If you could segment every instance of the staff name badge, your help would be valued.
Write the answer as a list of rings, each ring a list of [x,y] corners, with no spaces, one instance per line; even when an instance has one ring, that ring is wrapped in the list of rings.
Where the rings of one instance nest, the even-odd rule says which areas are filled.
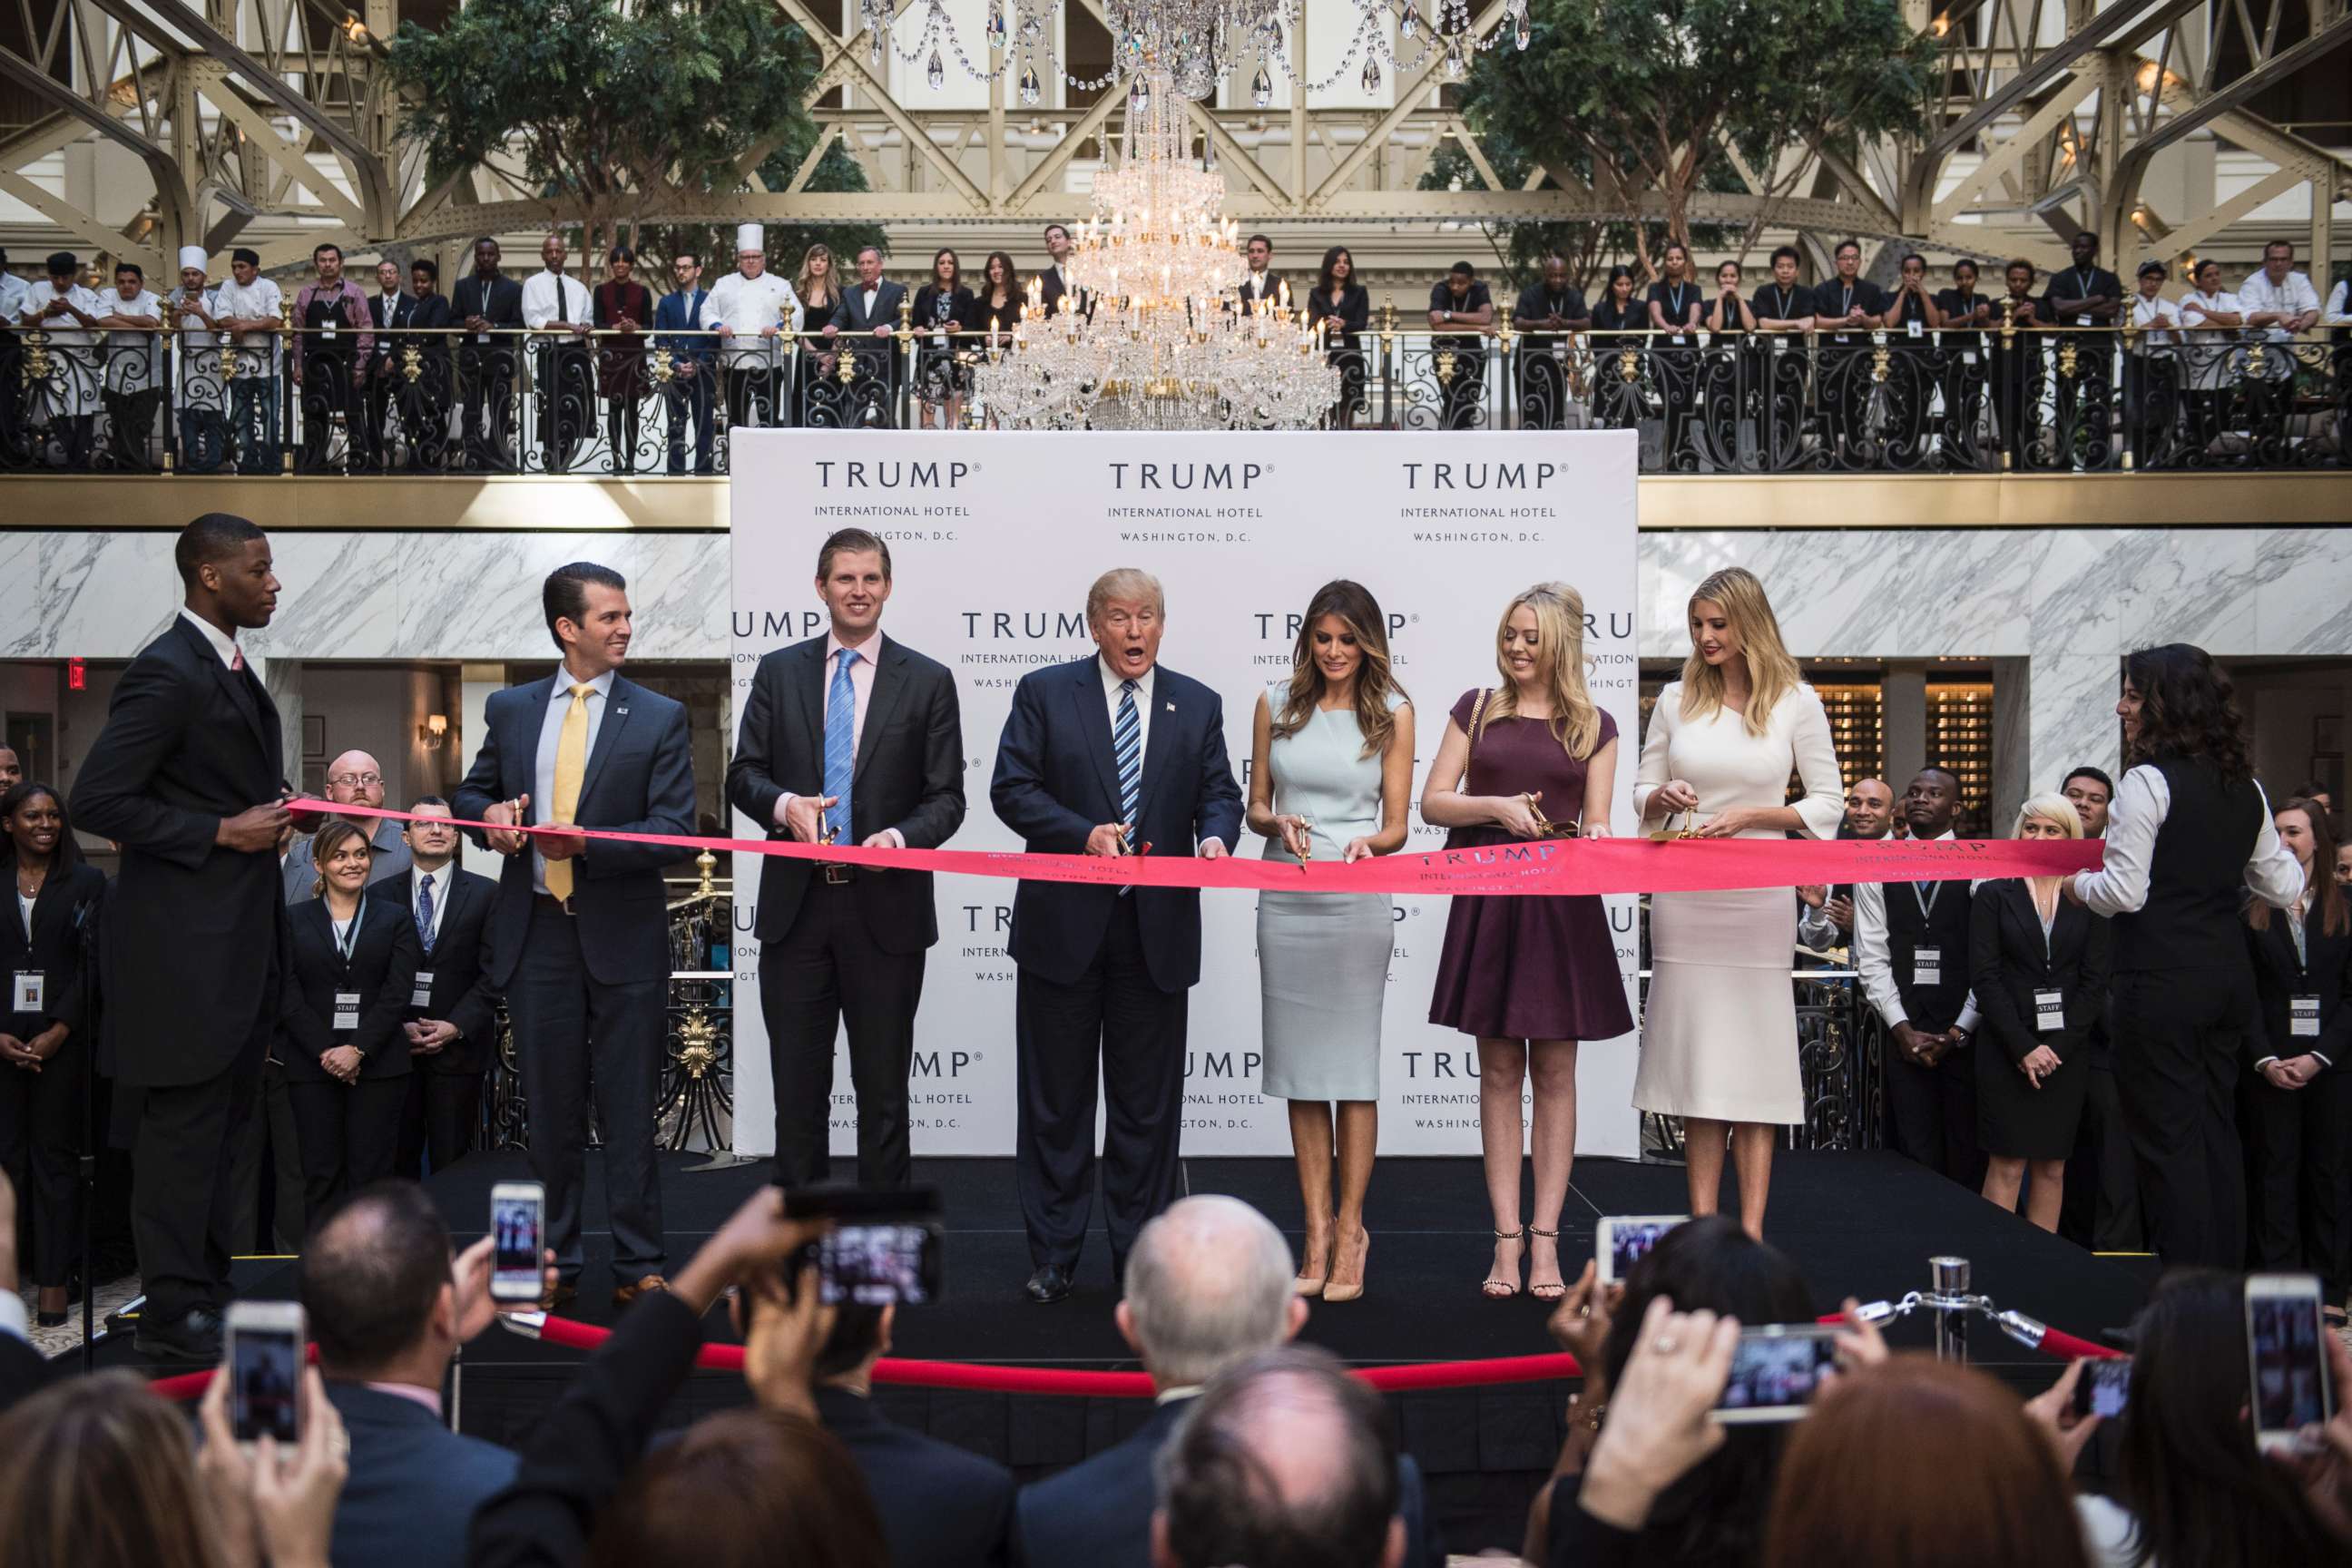
[[[1936,987],[1941,985],[1941,954],[1939,950],[1919,950],[1915,954],[1913,984],[1925,987]]]
[[[2037,989],[2033,993],[2037,1031],[2045,1033],[2063,1030],[2065,1025],[2063,991],[2055,989]]]
[[[2321,1034],[2320,997],[2315,994],[2291,996],[2289,1014],[2289,1035],[2295,1037],[2315,1038]]]
[[[355,992],[338,992],[334,994],[331,1027],[338,1030],[355,1029],[359,1026],[361,994]]]
[[[415,977],[410,1005],[414,1008],[423,1008],[429,1005],[431,993],[435,978],[435,972],[418,971]]]
[[[1906,322],[1906,332],[1908,337],[1914,340],[1918,340],[1924,337],[1924,323],[1916,318],[1912,318]]]
[[[11,991],[11,1011],[19,1014],[42,1012],[45,1007],[46,974],[39,972],[17,972],[13,974]]]
[[[330,318],[323,321],[321,324],[321,335],[324,339],[331,340],[337,335],[337,323],[333,319]]]

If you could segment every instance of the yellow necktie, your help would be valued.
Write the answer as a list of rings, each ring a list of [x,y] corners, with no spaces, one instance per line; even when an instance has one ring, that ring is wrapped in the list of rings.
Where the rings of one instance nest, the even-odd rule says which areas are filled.
[[[572,700],[561,727],[553,775],[552,800],[549,803],[551,821],[570,825],[574,820],[584,775],[588,740],[587,698],[595,689],[590,683],[575,683],[571,687]],[[545,863],[545,880],[549,893],[559,900],[570,900],[573,889],[573,868],[571,860],[550,860]]]

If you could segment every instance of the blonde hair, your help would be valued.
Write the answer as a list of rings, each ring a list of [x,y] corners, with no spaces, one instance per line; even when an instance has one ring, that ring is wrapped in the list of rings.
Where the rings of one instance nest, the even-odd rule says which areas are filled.
[[[1164,619],[1165,612],[1164,594],[1157,577],[1139,568],[1114,568],[1099,576],[1088,589],[1086,614],[1090,625],[1098,619],[1104,609],[1111,600],[1118,598],[1135,599],[1149,598],[1156,612]]]
[[[2019,809],[2011,831],[2011,837],[2021,837],[2026,822],[2031,819],[2043,820],[2060,827],[2064,837],[2073,840],[2083,837],[2083,826],[2078,809],[2063,793],[2050,792],[2030,797]]]
[[[1586,616],[1580,594],[1570,584],[1554,582],[1536,584],[1522,592],[1505,606],[1496,632],[1496,667],[1503,679],[1494,700],[1487,704],[1477,727],[1517,713],[1517,687],[1502,654],[1503,639],[1515,612],[1527,607],[1537,620],[1538,666],[1551,696],[1550,732],[1572,758],[1589,759],[1600,744],[1600,711],[1587,691],[1583,642]]]
[[[1739,652],[1748,674],[1749,694],[1742,725],[1748,735],[1760,737],[1767,732],[1772,714],[1782,699],[1802,685],[1801,672],[1787,650],[1762,584],[1749,570],[1730,566],[1710,574],[1693,591],[1688,603],[1712,602],[1719,605],[1740,644]],[[1695,642],[1682,671],[1681,718],[1703,719],[1725,705],[1725,682],[1720,669],[1703,659]]]

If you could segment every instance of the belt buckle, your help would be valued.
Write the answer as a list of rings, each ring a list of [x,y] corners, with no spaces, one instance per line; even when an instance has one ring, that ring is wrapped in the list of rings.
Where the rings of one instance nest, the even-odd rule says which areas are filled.
[[[846,885],[853,880],[855,868],[842,863],[823,863],[819,868],[825,882],[830,885]]]

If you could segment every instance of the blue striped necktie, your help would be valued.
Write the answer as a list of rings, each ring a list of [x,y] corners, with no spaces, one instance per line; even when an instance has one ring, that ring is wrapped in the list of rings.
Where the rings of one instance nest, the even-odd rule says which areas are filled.
[[[1137,681],[1129,679],[1121,681],[1119,704],[1114,730],[1114,748],[1118,773],[1120,795],[1120,821],[1127,828],[1127,849],[1132,853],[1139,848],[1135,833],[1139,799],[1141,748],[1139,718],[1136,704]],[[1120,891],[1122,897],[1130,889],[1122,888]]]
[[[417,904],[415,918],[421,951],[429,952],[432,947],[433,896],[433,878],[428,874],[419,877]]]
[[[825,814],[826,824],[833,831],[833,843],[842,844],[849,842],[851,816],[850,792],[854,771],[856,735],[855,691],[850,668],[859,656],[857,650],[844,648],[838,653],[836,668],[827,698],[824,733],[824,794],[836,802]]]

